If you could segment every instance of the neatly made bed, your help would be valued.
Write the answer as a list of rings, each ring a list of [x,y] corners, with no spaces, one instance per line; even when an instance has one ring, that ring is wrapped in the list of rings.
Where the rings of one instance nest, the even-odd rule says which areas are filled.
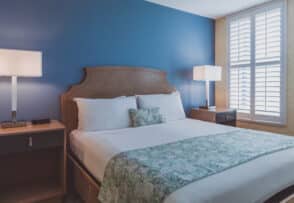
[[[285,150],[255,159],[252,161],[195,182],[184,187],[167,197],[164,203],[213,202],[223,203],[234,202],[244,203],[251,202],[263,202],[274,194],[294,183],[293,168],[294,170],[294,159],[289,159],[289,157],[294,157],[294,148]],[[73,131],[71,135],[71,146],[77,157],[96,179],[102,182],[107,163],[117,154],[126,151],[175,142],[181,140],[197,136],[203,136],[232,132],[237,130],[234,128],[212,124],[205,122],[187,119],[162,124],[143,127],[117,130],[90,132]]]
[[[75,155],[91,173],[97,180],[102,181],[107,162],[115,155],[121,152],[136,149],[174,142],[192,137],[209,135],[217,133],[225,133],[234,131],[236,129],[220,125],[215,125],[210,123],[188,119],[182,119],[184,120],[174,121],[162,124],[146,126],[138,128],[129,128],[113,130],[88,132],[76,130],[73,131],[70,136],[70,140],[71,148]]]
[[[124,152],[134,151],[174,143],[185,140],[237,133],[243,136],[249,136],[251,132],[245,130],[188,119],[182,119],[161,124],[136,128],[131,128],[112,130],[88,132],[77,130],[77,107],[73,101],[75,97],[94,98],[109,98],[126,95],[127,96],[141,94],[170,93],[175,90],[166,82],[166,76],[164,72],[147,69],[122,67],[116,68],[112,67],[86,68],[87,76],[81,84],[73,87],[62,96],[62,104],[63,120],[66,125],[70,141],[70,149],[69,156],[72,163],[73,175],[75,188],[85,202],[98,202],[97,197],[107,169],[116,156]],[[286,140],[284,147],[277,148],[269,147],[269,151],[253,155],[245,162],[241,162],[214,173],[208,174],[167,194],[163,199],[164,203],[213,202],[223,203],[238,202],[277,202],[292,193],[290,186],[294,184],[294,177],[292,173],[294,166],[294,150],[290,140]],[[117,199],[113,202],[132,202],[132,200],[118,195],[122,199]],[[252,131],[252,133],[266,138],[274,135]],[[141,183],[142,190],[147,186]],[[276,134],[278,142],[280,136]],[[135,199],[135,191],[132,191]],[[102,192],[106,193],[104,187]]]

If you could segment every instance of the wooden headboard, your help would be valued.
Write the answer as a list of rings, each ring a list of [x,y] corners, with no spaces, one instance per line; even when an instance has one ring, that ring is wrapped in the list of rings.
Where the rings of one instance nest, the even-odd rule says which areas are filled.
[[[78,122],[78,115],[77,106],[73,99],[77,97],[84,98],[112,98],[120,96],[129,96],[141,94],[149,94],[170,93],[176,90],[167,82],[166,73],[162,71],[151,69],[135,67],[109,67],[102,66],[104,67],[84,68],[85,74],[84,78],[80,84],[73,85],[69,90],[62,95],[61,102],[62,120],[66,127],[68,133],[77,128]]]

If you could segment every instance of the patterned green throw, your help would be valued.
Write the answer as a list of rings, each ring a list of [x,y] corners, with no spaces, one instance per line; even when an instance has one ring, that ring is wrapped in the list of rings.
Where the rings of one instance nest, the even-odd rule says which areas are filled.
[[[109,161],[105,172],[101,190],[99,196],[99,200],[103,203],[162,203],[166,197],[175,191],[193,182],[224,171],[231,168],[250,161],[259,157],[279,151],[294,147],[294,139],[290,137],[280,135],[248,130],[237,130],[229,133],[197,137],[158,146],[124,152],[117,155]]]

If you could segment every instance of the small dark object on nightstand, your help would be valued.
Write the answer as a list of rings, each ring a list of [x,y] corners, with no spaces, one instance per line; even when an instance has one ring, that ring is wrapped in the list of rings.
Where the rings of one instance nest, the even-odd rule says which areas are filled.
[[[32,125],[47,124],[51,123],[51,120],[48,118],[44,119],[36,119],[31,121],[32,123]]]

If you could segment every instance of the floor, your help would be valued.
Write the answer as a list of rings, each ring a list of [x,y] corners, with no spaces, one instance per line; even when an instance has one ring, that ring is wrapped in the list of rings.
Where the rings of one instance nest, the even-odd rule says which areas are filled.
[[[82,203],[82,201],[77,197],[73,195],[69,195],[66,199],[64,203]]]

